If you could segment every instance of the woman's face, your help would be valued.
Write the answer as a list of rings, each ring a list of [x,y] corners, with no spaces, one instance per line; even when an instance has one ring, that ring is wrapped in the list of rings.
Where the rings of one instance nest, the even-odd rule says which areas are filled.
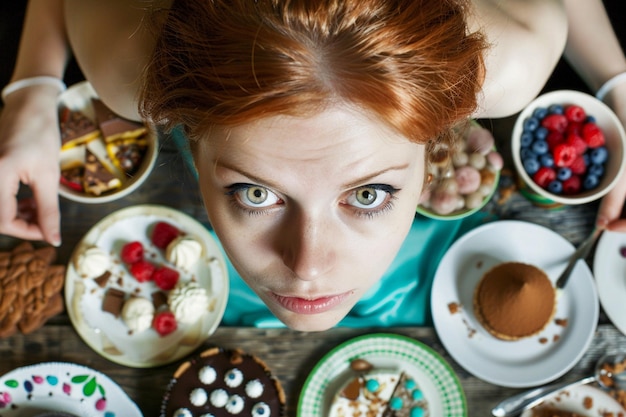
[[[371,116],[341,107],[334,107],[315,116],[304,118],[277,116],[228,129],[218,129],[199,144],[196,158],[201,188],[209,219],[235,268],[275,315],[290,328],[305,331],[325,330],[338,323],[373,284],[380,279],[394,258],[409,230],[424,182],[425,166],[425,146],[412,143]]]

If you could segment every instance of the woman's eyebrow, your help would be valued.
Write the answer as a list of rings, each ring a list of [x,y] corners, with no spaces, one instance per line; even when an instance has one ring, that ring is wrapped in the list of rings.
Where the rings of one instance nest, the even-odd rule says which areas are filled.
[[[249,172],[248,172],[241,168],[233,166],[227,163],[217,162],[215,165],[216,168],[221,168],[229,170],[237,173],[247,178],[253,182],[257,184],[263,185],[275,189],[280,189],[280,185],[271,181],[261,178]]]
[[[357,179],[353,180],[348,183],[344,184],[344,188],[348,189],[353,188],[369,183],[373,179],[388,172],[395,171],[402,171],[407,169],[409,165],[408,163],[405,164],[388,167],[367,175]]]
[[[343,188],[348,189],[357,187],[368,183],[373,179],[388,172],[397,171],[402,171],[407,169],[409,165],[408,163],[399,165],[388,167],[353,180],[343,185]],[[269,180],[261,178],[241,168],[233,166],[227,163],[218,162],[215,166],[235,172],[250,179],[252,182],[266,186],[275,189],[280,189],[280,185]]]

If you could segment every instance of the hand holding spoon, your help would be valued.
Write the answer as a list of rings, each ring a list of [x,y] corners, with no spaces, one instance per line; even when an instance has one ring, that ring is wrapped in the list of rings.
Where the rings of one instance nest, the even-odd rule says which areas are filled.
[[[626,390],[626,354],[622,353],[604,355],[598,361],[596,365],[594,374],[573,382],[559,383],[531,389],[509,398],[501,402],[491,410],[494,417],[507,417],[516,415],[527,409],[535,406],[542,402],[546,396],[551,394],[579,384],[585,384],[596,382],[601,386],[605,388],[615,388]]]

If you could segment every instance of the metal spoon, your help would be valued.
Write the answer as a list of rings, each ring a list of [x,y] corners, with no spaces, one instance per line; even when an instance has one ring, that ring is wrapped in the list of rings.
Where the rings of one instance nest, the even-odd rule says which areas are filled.
[[[506,417],[513,416],[537,405],[543,401],[548,395],[581,384],[586,384],[596,382],[602,387],[607,388],[613,388],[626,389],[626,370],[620,369],[616,367],[617,364],[626,365],[626,353],[615,353],[602,356],[598,361],[595,368],[594,375],[585,377],[577,381],[553,384],[528,390],[505,400],[501,402],[492,409],[492,415],[495,417]]]
[[[564,288],[578,260],[586,258],[603,229],[595,226],[590,235],[580,244],[571,257],[565,269],[556,281],[556,286],[557,290]]]

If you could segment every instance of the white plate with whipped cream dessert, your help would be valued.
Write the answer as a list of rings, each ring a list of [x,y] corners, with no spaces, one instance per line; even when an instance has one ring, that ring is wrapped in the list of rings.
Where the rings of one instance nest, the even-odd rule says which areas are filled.
[[[199,346],[214,332],[221,321],[227,303],[229,286],[225,260],[217,243],[204,226],[184,213],[168,207],[156,205],[139,205],[129,207],[110,214],[95,225],[76,246],[67,269],[65,288],[65,297],[69,316],[77,332],[92,349],[113,362],[128,366],[141,368],[159,366],[173,362],[189,354]]]
[[[447,351],[464,368],[478,378],[496,385],[519,388],[545,384],[563,375],[579,361],[593,339],[599,314],[599,303],[592,273],[586,263],[578,262],[567,285],[561,290],[554,290],[554,283],[564,269],[575,248],[565,238],[545,227],[524,221],[504,220],[485,224],[465,234],[451,246],[442,259],[435,274],[431,296],[431,307],[435,329]],[[506,266],[514,266],[520,264],[530,265],[546,274],[550,288],[554,311],[542,327],[532,334],[507,338],[495,336],[484,323],[477,311],[485,311],[486,303],[478,303],[476,295],[484,278]],[[491,296],[492,311],[509,311],[509,307],[515,306],[518,312],[515,326],[522,327],[540,306],[534,280],[516,289],[508,288],[497,297]],[[510,271],[504,271],[502,283],[511,282]]]

